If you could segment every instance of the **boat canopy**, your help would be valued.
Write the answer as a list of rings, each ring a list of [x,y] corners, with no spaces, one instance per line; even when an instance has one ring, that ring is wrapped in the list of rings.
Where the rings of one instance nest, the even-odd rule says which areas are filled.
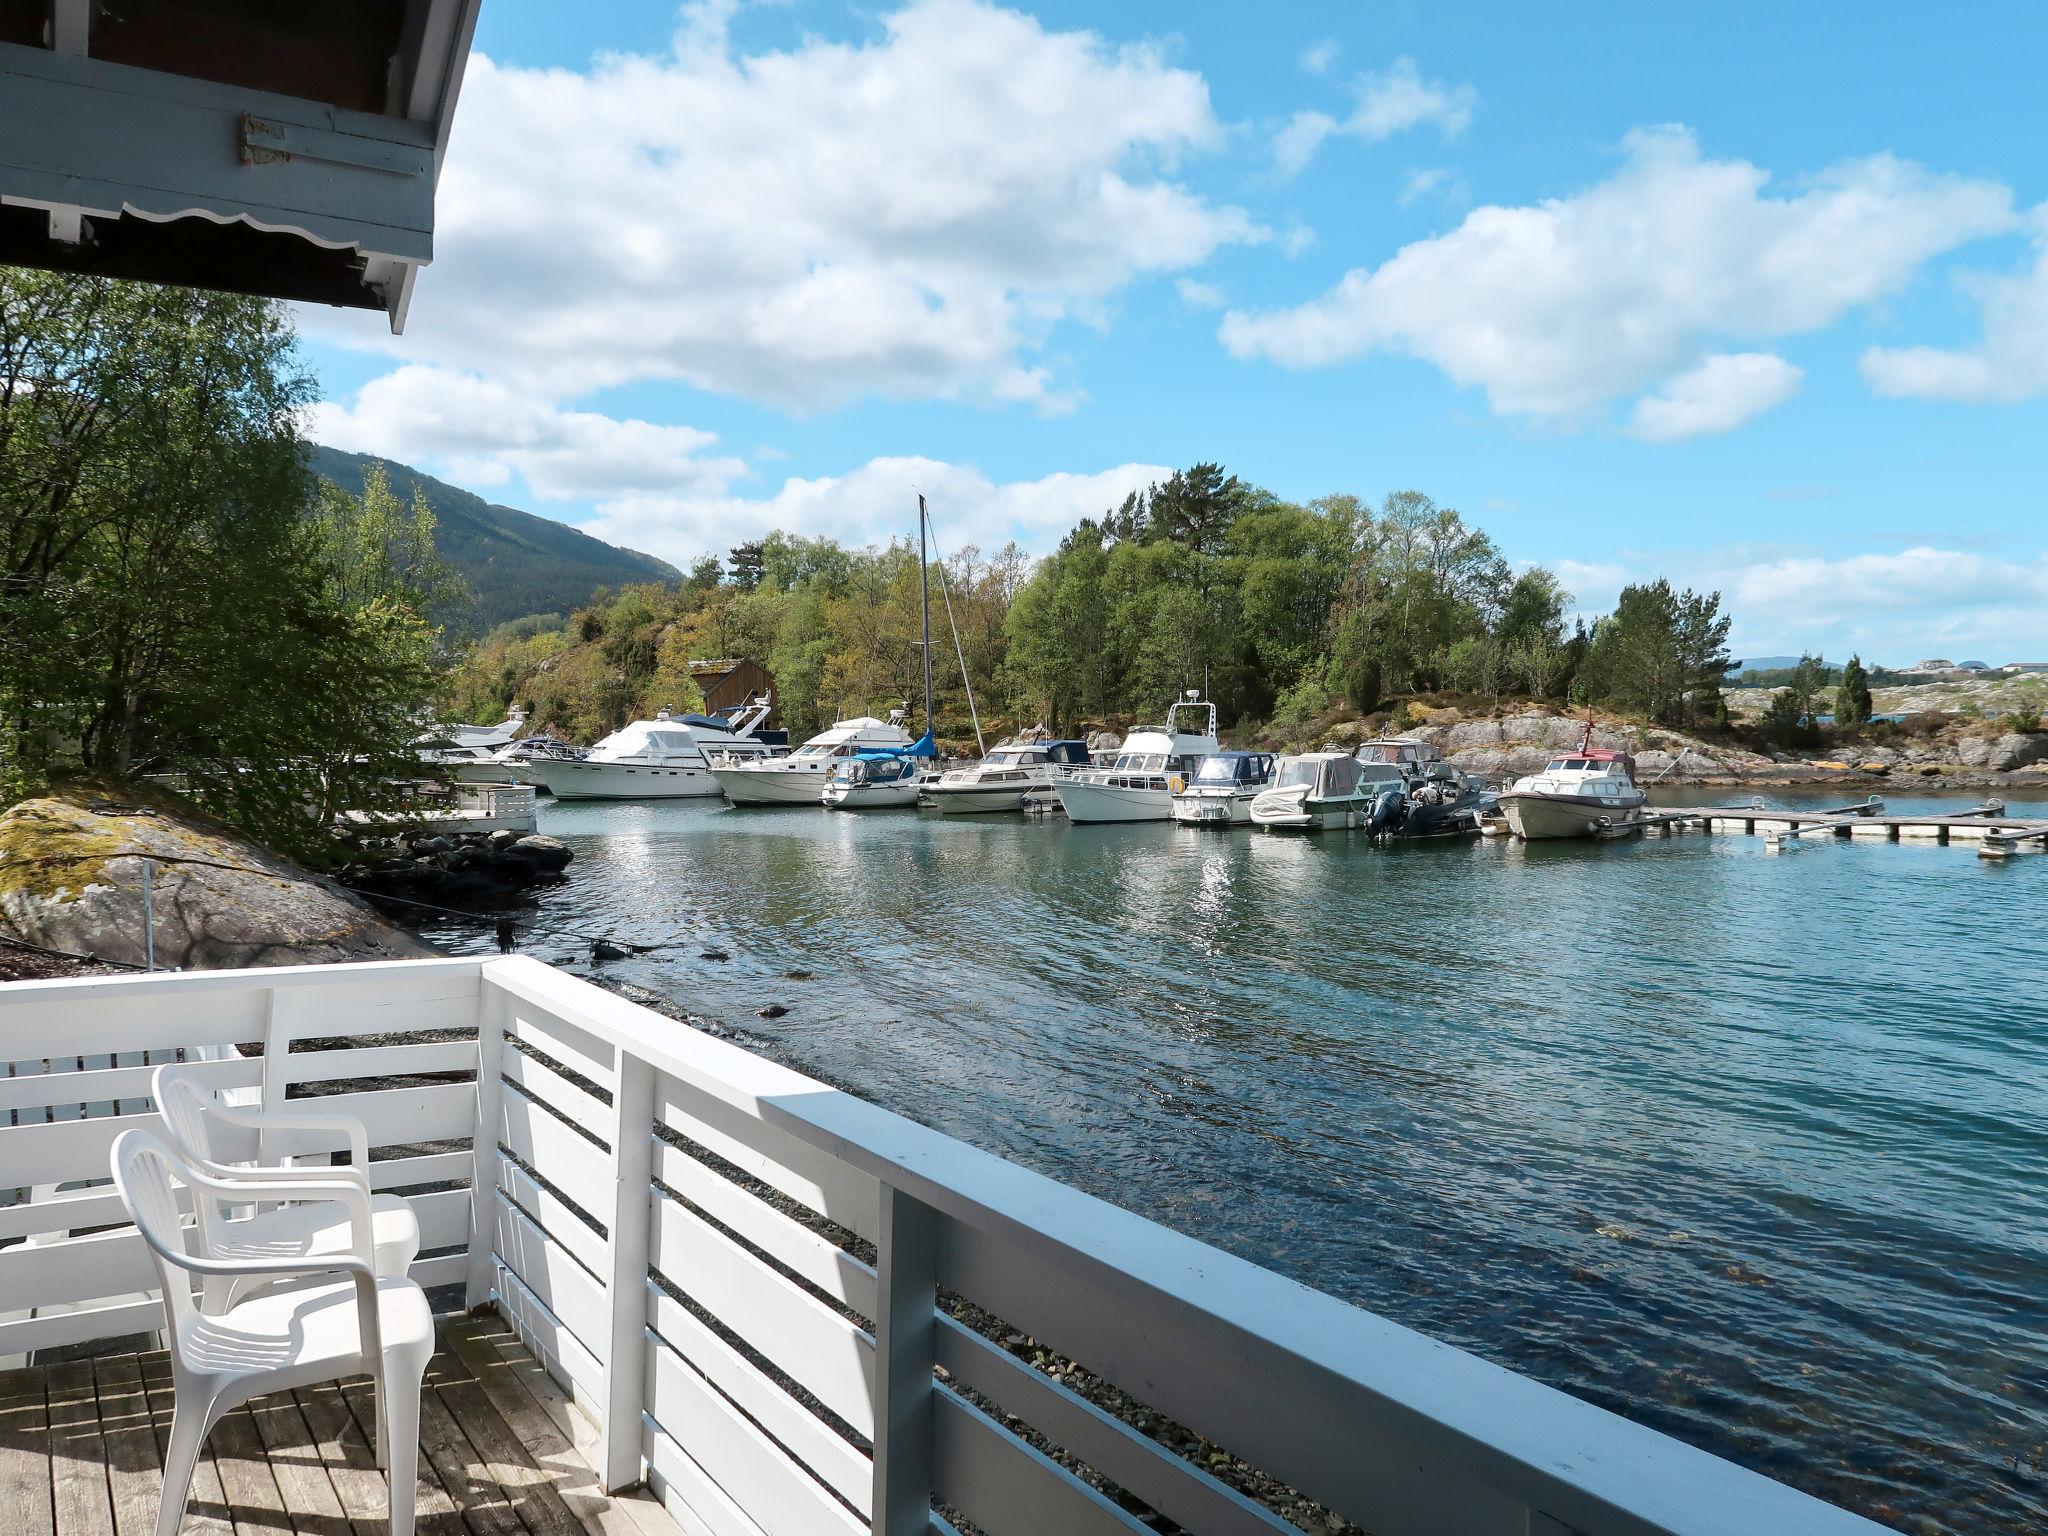
[[[934,758],[937,754],[931,733],[928,729],[917,741],[902,747],[870,747],[852,755],[854,760],[871,762],[884,761],[894,761],[904,758]]]
[[[1259,784],[1271,776],[1273,759],[1271,754],[1246,751],[1230,751],[1211,755],[1203,760],[1195,776],[1197,784]]]
[[[1275,781],[1276,788],[1306,787],[1317,798],[1341,797],[1356,794],[1364,777],[1363,767],[1353,755],[1333,753],[1316,753],[1281,758]]]

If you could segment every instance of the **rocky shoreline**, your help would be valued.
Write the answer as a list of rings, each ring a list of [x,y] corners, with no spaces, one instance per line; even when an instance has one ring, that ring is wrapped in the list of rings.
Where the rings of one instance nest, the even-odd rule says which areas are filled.
[[[360,857],[343,866],[338,875],[342,885],[374,901],[385,900],[401,905],[443,907],[467,911],[501,906],[537,885],[559,883],[574,854],[561,840],[544,835],[502,829],[490,832],[415,832],[359,845]]]
[[[1721,742],[1710,742],[1659,727],[1596,718],[1591,740],[1595,747],[1627,751],[1635,757],[1639,783],[1711,787],[1852,787],[1875,791],[1888,783],[1924,791],[1951,789],[2032,789],[2048,795],[2048,732],[1959,734],[1955,727],[1926,739],[1844,745],[1833,755],[1759,752]],[[1579,745],[1585,736],[1585,716],[1529,712],[1477,718],[1456,709],[1424,710],[1425,721],[1386,732],[1411,736],[1434,745],[1456,766],[1487,779],[1509,779],[1542,770],[1553,753]],[[1326,734],[1345,744],[1376,734],[1364,722],[1347,722]]]

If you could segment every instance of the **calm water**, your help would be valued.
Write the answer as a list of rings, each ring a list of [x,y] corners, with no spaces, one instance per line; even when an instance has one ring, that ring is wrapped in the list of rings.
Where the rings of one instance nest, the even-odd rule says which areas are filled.
[[[1971,850],[1831,843],[1772,858],[1758,838],[1697,836],[1595,845],[1371,847],[1364,840],[882,813],[734,809],[694,804],[549,807],[542,828],[576,847],[571,883],[543,898],[543,912],[573,927],[675,946],[606,968],[892,1108],[1635,1418],[1911,1531],[2036,1531],[2048,1521],[2048,856],[1981,862]],[[533,953],[570,961],[571,942],[536,938]]]

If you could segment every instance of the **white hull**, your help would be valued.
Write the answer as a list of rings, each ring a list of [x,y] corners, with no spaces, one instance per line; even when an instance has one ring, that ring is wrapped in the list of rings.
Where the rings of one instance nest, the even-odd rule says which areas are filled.
[[[1640,819],[1643,803],[1641,796],[1622,805],[1602,798],[1513,792],[1500,796],[1499,807],[1514,835],[1525,840],[1550,840],[1593,836],[1607,828],[1622,826]]]
[[[815,807],[821,804],[821,794],[832,768],[831,760],[820,760],[815,767],[792,768],[767,766],[715,767],[709,771],[717,786],[734,805],[805,805]]]
[[[1069,779],[1060,781],[1055,786],[1062,806],[1071,821],[1078,823],[1106,823],[1163,821],[1171,818],[1172,795],[1168,788],[1137,788]]]
[[[1209,795],[1191,791],[1172,798],[1170,808],[1172,819],[1182,825],[1231,826],[1249,824],[1251,820],[1250,807],[1257,792]]]
[[[923,783],[914,779],[896,783],[847,785],[828,782],[820,793],[825,808],[846,810],[915,808]]]
[[[1253,823],[1271,830],[1297,830],[1306,831],[1350,829],[1368,826],[1373,803],[1365,798],[1316,799],[1287,797],[1262,804],[1254,802],[1249,816]]]
[[[561,800],[628,800],[711,797],[720,794],[719,785],[706,767],[659,766],[612,763],[530,760],[523,763],[502,765],[501,771],[517,777],[518,781],[543,787]]]
[[[1042,783],[1014,782],[1009,784],[960,786],[928,785],[925,791],[926,799],[935,810],[945,814],[1001,813],[1021,811],[1027,793],[1046,787]]]

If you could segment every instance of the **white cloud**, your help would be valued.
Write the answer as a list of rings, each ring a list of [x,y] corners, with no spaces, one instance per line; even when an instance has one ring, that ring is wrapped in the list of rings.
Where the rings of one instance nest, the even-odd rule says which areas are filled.
[[[309,412],[308,435],[330,446],[418,466],[471,486],[500,486],[517,472],[541,500],[575,500],[631,492],[720,491],[745,468],[737,458],[704,456],[717,440],[711,432],[557,408],[526,393],[456,371],[411,364],[363,385],[352,403],[322,403]]]
[[[1318,110],[1297,111],[1275,136],[1274,151],[1276,170],[1284,178],[1300,173],[1328,138],[1341,135],[1373,143],[1432,124],[1448,139],[1457,137],[1469,125],[1477,97],[1470,84],[1451,85],[1423,78],[1414,59],[1401,56],[1386,71],[1363,74],[1354,84],[1355,102],[1352,112],[1342,121]]]
[[[1219,285],[1189,278],[1176,279],[1176,291],[1183,304],[1192,309],[1220,309],[1225,306],[1226,297]]]
[[[1408,207],[1426,198],[1439,198],[1448,203],[1459,204],[1469,201],[1469,189],[1463,178],[1450,168],[1434,167],[1412,170],[1406,178],[1397,199],[1401,206]]]
[[[2031,268],[2006,276],[1973,275],[1964,280],[1981,307],[1982,339],[1975,348],[1950,350],[1926,346],[1868,349],[1860,364],[1868,385],[1880,395],[1984,403],[2012,403],[2048,394],[2048,203],[2031,211],[2035,252]]]
[[[1162,465],[1129,464],[1091,474],[1060,473],[1029,481],[993,482],[975,468],[921,457],[878,458],[842,476],[788,479],[775,494],[757,498],[724,495],[619,497],[600,506],[598,518],[580,525],[586,533],[685,565],[705,551],[720,551],[775,529],[831,537],[856,547],[914,535],[916,495],[927,495],[941,546],[949,553],[970,542],[990,551],[1013,538],[1032,553],[1048,553],[1081,517],[1099,517],[1130,493],[1172,473]]]
[[[475,55],[438,197],[437,260],[422,276],[406,337],[396,344],[309,310],[307,328],[565,398],[636,379],[665,379],[803,409],[863,395],[1059,403],[1064,389],[1033,357],[1058,321],[1096,322],[1116,290],[1143,274],[1190,268],[1224,244],[1264,238],[1244,211],[1210,202],[1175,179],[1177,162],[1222,142],[1202,76],[1170,65],[1155,46],[1045,29],[1035,19],[976,0],[916,0],[884,17],[878,37],[851,45],[809,37],[783,51],[741,54],[725,34],[722,7],[693,6],[665,56],[602,55],[586,71],[520,68]]]
[[[1304,49],[1298,59],[1299,67],[1306,73],[1317,76],[1324,75],[1339,54],[1340,47],[1335,39],[1326,37]]]
[[[1636,401],[1629,431],[1645,441],[1666,442],[1694,436],[1727,432],[1790,398],[1798,389],[1805,371],[1769,352],[1713,355]]]
[[[1670,127],[1632,133],[1618,174],[1575,195],[1526,206],[1475,208],[1453,231],[1408,245],[1378,267],[1356,267],[1322,296],[1286,310],[1226,314],[1218,334],[1231,353],[1300,368],[1333,365],[1381,350],[1427,359],[1459,384],[1483,387],[1497,412],[1568,421],[1698,365],[1715,337],[1779,337],[1821,329],[1848,310],[1896,292],[1927,259],[1968,240],[2012,227],[2010,192],[1996,183],[1937,175],[1886,155],[1839,164],[1788,196],[1766,196],[1767,172],[1740,160],[1704,160],[1688,130]]]
[[[1548,561],[1588,615],[1610,611],[1622,585],[1666,576],[1677,585],[1721,592],[1723,610],[1734,618],[1731,649],[1736,657],[1811,651],[1837,660],[1856,650],[1867,660],[1903,666],[1922,656],[1966,650],[1996,664],[2047,649],[2041,615],[2048,602],[2048,554],[1989,555],[1922,544],[1900,550],[1834,556],[1803,549],[1739,546],[1693,551],[1625,552],[1614,560],[1596,563]]]

